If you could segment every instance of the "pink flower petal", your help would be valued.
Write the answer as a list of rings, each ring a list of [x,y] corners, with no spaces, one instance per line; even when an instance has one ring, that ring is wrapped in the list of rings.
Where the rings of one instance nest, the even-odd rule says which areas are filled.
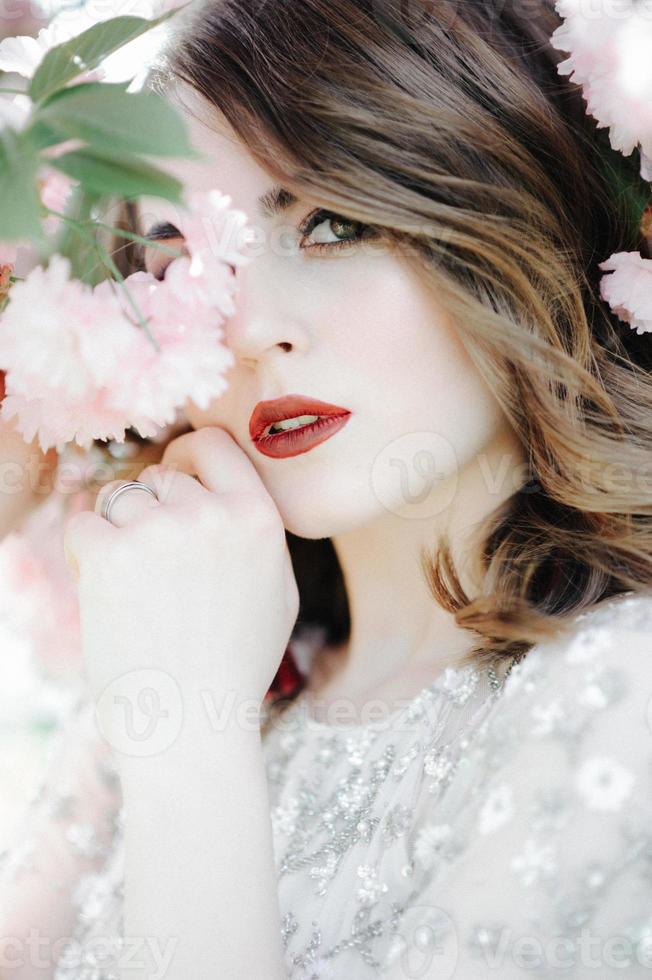
[[[602,277],[600,287],[601,296],[610,306],[615,314],[632,327],[639,334],[652,332],[652,260],[643,258],[638,252],[620,252],[612,255],[598,266],[602,269],[613,273]]]
[[[553,47],[569,53],[569,57],[558,64],[558,72],[569,76],[576,83],[582,85],[588,111],[598,122],[599,128],[608,127],[612,146],[627,156],[638,146],[648,157],[652,156],[652,39],[652,20],[634,0],[600,0],[589,5],[582,0],[557,0],[556,9],[565,20],[552,34],[550,42]]]

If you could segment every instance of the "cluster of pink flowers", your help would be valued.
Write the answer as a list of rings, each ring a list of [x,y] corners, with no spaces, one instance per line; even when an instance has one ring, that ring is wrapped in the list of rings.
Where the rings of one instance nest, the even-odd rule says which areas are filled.
[[[597,120],[598,128],[608,127],[611,146],[627,156],[637,148],[640,154],[640,173],[644,180],[652,181],[652,0],[556,0],[556,10],[565,20],[550,37],[552,46],[570,55],[558,64],[558,71],[581,85],[588,112]],[[611,273],[601,280],[601,296],[618,316],[639,333],[652,332],[652,261],[637,253],[622,252],[613,255],[600,264],[600,268]]]
[[[36,435],[44,452],[54,445],[59,452],[71,440],[86,449],[98,438],[123,442],[127,428],[133,427],[145,438],[174,422],[178,411],[189,398],[202,409],[227,389],[225,373],[235,360],[223,341],[223,320],[235,312],[236,268],[251,261],[242,251],[248,235],[246,214],[229,207],[231,199],[215,190],[189,195],[176,223],[185,241],[185,254],[171,261],[161,282],[149,273],[139,272],[126,278],[124,287],[109,279],[92,288],[71,277],[68,259],[54,254],[47,267],[37,266],[24,281],[12,285],[9,303],[0,318],[0,369],[6,370],[6,395],[0,410],[2,420],[16,419],[16,427],[30,443]]]

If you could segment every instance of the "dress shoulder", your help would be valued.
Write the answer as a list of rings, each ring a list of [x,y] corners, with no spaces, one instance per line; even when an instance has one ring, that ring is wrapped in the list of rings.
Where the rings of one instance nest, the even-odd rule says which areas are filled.
[[[608,600],[579,615],[553,639],[537,645],[510,673],[501,696],[466,755],[464,777],[446,812],[426,800],[410,833],[417,886],[403,912],[382,975],[395,980],[405,977],[406,957],[420,952],[422,965],[429,955],[433,976],[496,977],[506,980],[528,977],[649,977],[652,966],[652,595],[637,593]]]

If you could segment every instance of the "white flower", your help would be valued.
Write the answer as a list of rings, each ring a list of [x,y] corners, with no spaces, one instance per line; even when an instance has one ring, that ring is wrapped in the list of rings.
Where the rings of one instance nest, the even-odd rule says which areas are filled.
[[[578,696],[578,702],[591,708],[599,709],[603,708],[608,704],[608,700],[604,690],[600,687],[598,683],[590,683],[584,688],[583,688]]]
[[[0,94],[0,131],[6,127],[10,128],[16,131],[22,131],[25,127],[30,115],[32,103],[28,96],[24,95],[17,95],[10,97]]]
[[[524,844],[523,851],[511,859],[510,864],[511,869],[519,875],[521,882],[526,888],[535,884],[542,878],[548,878],[554,875],[556,871],[556,864],[554,854],[554,849],[552,845],[541,845],[531,837]]]
[[[431,867],[443,844],[450,839],[452,832],[452,828],[447,824],[428,824],[420,829],[415,842],[415,846],[414,850],[415,856],[423,866],[427,868]]]
[[[652,182],[652,154],[649,156],[641,149],[641,177],[645,180]]]
[[[583,628],[574,633],[565,648],[564,659],[570,664],[581,664],[588,663],[599,655],[609,650],[613,644],[613,636],[609,629],[597,626]]]
[[[635,782],[635,775],[612,756],[593,756],[585,761],[577,772],[576,779],[576,784],[578,791],[589,809],[604,811],[614,811],[620,809],[624,801],[630,794]]]
[[[559,700],[553,700],[545,704],[537,704],[533,706],[531,714],[534,723],[531,728],[531,734],[535,737],[541,737],[549,734],[555,730],[556,724],[564,719],[564,713]]]
[[[36,38],[29,36],[16,36],[5,38],[0,44],[0,70],[9,73],[15,73],[28,78],[32,77],[41,61],[49,49],[55,44],[52,26],[40,29]]]
[[[64,7],[52,20],[48,26],[40,30],[36,38],[26,35],[7,38],[0,43],[0,70],[19,74],[31,79],[45,56],[53,47],[66,42],[96,24],[121,15],[139,16],[148,19],[152,19],[181,4],[182,0],[131,0],[123,4],[115,0],[103,6],[96,4],[75,5],[69,10]],[[136,77],[138,83],[129,89],[141,88],[149,66],[155,61],[175,17],[156,28],[151,29],[105,58],[100,67],[92,72],[92,79],[115,83],[127,81]]]
[[[487,834],[492,832],[510,820],[514,814],[512,787],[506,783],[502,783],[491,791],[480,811],[478,826],[480,833]]]

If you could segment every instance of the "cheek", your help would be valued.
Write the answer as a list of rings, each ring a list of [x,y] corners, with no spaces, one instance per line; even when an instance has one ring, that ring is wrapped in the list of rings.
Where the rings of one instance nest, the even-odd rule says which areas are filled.
[[[237,433],[242,430],[238,422],[239,415],[235,402],[233,381],[229,379],[229,387],[221,397],[212,401],[205,410],[200,408],[190,399],[184,407],[185,414],[194,429],[198,429],[210,426],[218,426],[224,428],[234,438],[238,439]]]
[[[357,277],[345,286],[346,303],[334,302],[327,307],[334,312],[323,328],[328,333],[333,365],[349,379],[351,397],[363,405],[374,397],[376,418],[385,421],[388,435],[420,428],[452,435],[471,427],[476,432],[481,419],[495,423],[497,404],[462,343],[455,325],[447,310],[436,302],[409,267],[396,258],[384,258],[357,263]]]

